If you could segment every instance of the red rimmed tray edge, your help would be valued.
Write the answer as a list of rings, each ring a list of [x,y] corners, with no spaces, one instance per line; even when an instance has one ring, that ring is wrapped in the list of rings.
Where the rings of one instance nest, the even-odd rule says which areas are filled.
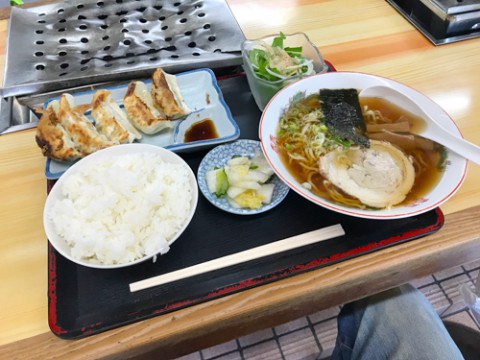
[[[128,318],[123,322],[105,327],[102,321],[76,331],[69,331],[58,325],[56,307],[57,302],[56,293],[56,253],[49,243],[49,257],[49,314],[48,318],[51,331],[60,338],[71,339],[76,339],[143,320],[221,297],[239,292],[313,270],[347,260],[359,255],[364,255],[387,247],[423,237],[440,230],[444,223],[444,215],[440,208],[434,209],[436,216],[436,222],[426,227],[412,229],[404,233],[365,245],[350,249],[346,251],[328,256],[315,259],[303,264],[299,264],[286,268],[279,269],[271,273],[246,279],[234,284],[214,289],[205,295],[190,299],[186,299],[154,309],[149,314],[137,317],[135,312],[128,314]]]
[[[151,313],[140,318],[135,318],[135,313],[128,314],[130,318],[123,323],[118,323],[107,328],[103,328],[101,322],[80,329],[80,334],[75,335],[75,338],[83,337],[93,333],[106,330],[149,318],[161,314],[187,307],[223,296],[231,294],[308,271],[314,270],[324,266],[333,264],[356,256],[366,254],[370,252],[406,241],[411,240],[425,236],[439,230],[443,226],[444,220],[444,216],[440,209],[436,208],[437,221],[428,227],[414,229],[406,232],[400,235],[394,236],[340,253],[335,254],[322,258],[315,259],[303,264],[299,264],[286,268],[280,269],[269,274],[261,275],[251,278],[243,280],[235,284],[211,290],[208,294],[192,299],[183,300],[175,303],[168,304],[162,308],[152,310]],[[57,304],[56,289],[56,282],[57,278],[56,267],[56,254],[50,243],[48,243],[48,292],[49,310],[48,319],[50,328],[54,334],[62,338],[72,338],[73,332],[65,329],[58,325],[56,308]],[[221,76],[217,79],[226,79],[231,77],[245,75],[240,72],[230,75]],[[57,180],[47,180],[47,191],[48,193]],[[331,71],[337,71],[330,62],[326,61]]]

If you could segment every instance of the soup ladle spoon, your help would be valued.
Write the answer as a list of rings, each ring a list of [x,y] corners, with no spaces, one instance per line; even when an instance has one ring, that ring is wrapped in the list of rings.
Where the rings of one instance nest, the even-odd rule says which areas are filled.
[[[420,135],[426,138],[434,141],[442,145],[468,160],[480,165],[480,147],[451,133],[436,121],[433,117],[428,114],[412,99],[409,96],[399,92],[392,88],[382,85],[365,88],[359,93],[359,97],[382,98],[389,100],[396,105],[416,114],[426,121],[426,127]]]

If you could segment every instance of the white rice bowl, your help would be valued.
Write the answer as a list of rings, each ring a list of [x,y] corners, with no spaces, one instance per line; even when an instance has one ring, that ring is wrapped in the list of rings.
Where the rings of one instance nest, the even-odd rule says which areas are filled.
[[[191,220],[195,211],[198,199],[198,191],[196,179],[190,167],[176,154],[160,147],[144,144],[128,144],[111,147],[94,153],[79,161],[66,171],[53,187],[46,201],[44,212],[44,227],[49,241],[58,252],[75,263],[94,268],[115,268],[133,265],[151,258],[155,261],[157,255],[168,252],[171,244],[180,236]]]

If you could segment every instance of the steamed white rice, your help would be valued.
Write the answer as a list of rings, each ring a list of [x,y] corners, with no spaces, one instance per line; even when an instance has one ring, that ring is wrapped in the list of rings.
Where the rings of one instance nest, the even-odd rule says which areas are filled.
[[[169,251],[169,243],[187,221],[191,208],[192,191],[189,179],[189,170],[186,165],[165,163],[158,154],[146,153],[101,157],[87,167],[73,174],[63,183],[62,192],[64,199],[56,201],[49,215],[56,231],[71,247],[71,255],[75,258],[99,264],[122,264],[142,258],[147,255],[164,254]]]

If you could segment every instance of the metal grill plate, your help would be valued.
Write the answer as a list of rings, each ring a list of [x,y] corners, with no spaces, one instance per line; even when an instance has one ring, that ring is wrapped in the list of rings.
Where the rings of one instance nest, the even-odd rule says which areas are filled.
[[[480,4],[478,0],[422,0],[420,1],[440,17],[447,20],[447,16],[452,15],[470,12],[479,11],[480,9]]]
[[[217,68],[241,64],[241,46],[244,36],[226,2],[222,0],[69,0],[64,3],[54,4],[25,9],[12,7],[11,18],[9,23],[3,91],[2,96],[33,94],[114,80],[122,80],[148,76],[154,68],[161,66],[166,70],[174,73],[200,67]]]
[[[480,37],[480,2],[476,0],[385,0],[389,3],[435,45],[440,45]]]

